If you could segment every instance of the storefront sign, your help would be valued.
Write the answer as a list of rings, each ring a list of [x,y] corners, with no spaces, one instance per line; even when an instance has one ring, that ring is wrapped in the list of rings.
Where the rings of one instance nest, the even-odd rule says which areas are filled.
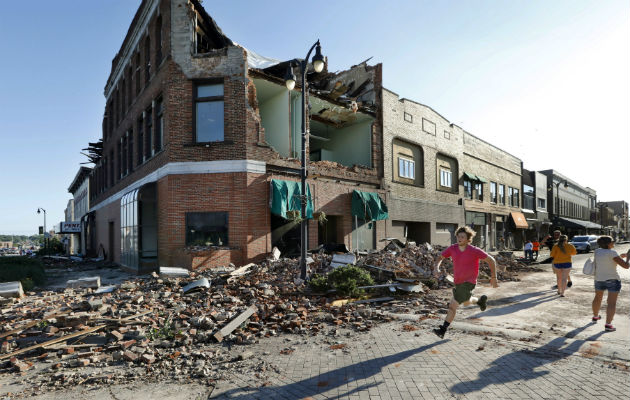
[[[60,225],[60,232],[58,233],[81,233],[81,223],[79,222],[61,222]]]

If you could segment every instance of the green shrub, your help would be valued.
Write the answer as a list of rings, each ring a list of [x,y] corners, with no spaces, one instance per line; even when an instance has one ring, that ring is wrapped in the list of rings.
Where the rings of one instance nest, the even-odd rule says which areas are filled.
[[[328,283],[332,288],[336,289],[339,294],[346,296],[357,297],[365,292],[357,287],[361,286],[366,286],[373,285],[374,281],[369,273],[363,269],[359,267],[351,265],[347,265],[334,269],[327,277]]]
[[[16,257],[4,257],[0,258],[0,282],[8,282],[21,281],[24,291],[29,291],[35,286],[40,286],[44,284],[46,280],[45,270],[40,260],[35,258],[14,256]]]
[[[316,274],[310,279],[309,284],[312,290],[316,292],[321,293],[328,291],[330,288],[327,277],[324,275]]]

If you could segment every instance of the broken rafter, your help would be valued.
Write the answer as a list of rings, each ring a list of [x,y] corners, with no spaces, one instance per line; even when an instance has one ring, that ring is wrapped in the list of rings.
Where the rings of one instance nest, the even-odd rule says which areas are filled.
[[[88,328],[82,331],[60,337],[38,344],[6,354],[0,355],[0,360],[8,358],[33,350],[44,347],[79,336],[91,333],[101,329],[107,325],[99,325],[99,326]]]

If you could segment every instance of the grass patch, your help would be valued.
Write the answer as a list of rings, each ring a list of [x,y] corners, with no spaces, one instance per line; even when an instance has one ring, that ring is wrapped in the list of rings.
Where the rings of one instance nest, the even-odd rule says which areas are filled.
[[[44,267],[39,259],[28,257],[14,256],[16,257],[0,257],[0,282],[9,282],[20,281],[25,292],[33,289],[33,287],[43,285],[46,281],[46,277]]]

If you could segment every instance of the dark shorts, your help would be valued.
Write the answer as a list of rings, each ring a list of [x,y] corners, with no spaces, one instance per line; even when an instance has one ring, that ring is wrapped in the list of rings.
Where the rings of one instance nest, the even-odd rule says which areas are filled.
[[[603,291],[607,290],[610,292],[619,292],[621,288],[621,280],[612,279],[611,280],[601,281],[596,281],[594,282],[595,290],[599,291]]]
[[[563,263],[553,264],[554,269],[555,268],[562,269],[568,269],[572,268],[572,263],[568,262],[570,263]]]
[[[460,284],[456,284],[453,290],[453,294],[455,301],[461,304],[469,300],[472,296],[472,292],[476,285],[472,283],[468,282],[464,282]]]

